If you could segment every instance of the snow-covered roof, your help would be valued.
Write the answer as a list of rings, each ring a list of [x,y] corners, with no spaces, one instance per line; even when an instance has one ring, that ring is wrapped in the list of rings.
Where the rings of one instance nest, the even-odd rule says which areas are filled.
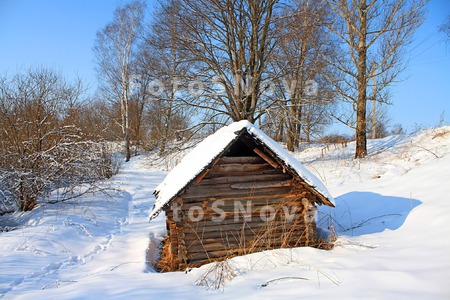
[[[285,149],[250,122],[244,121],[235,122],[218,130],[217,132],[209,136],[200,143],[189,153],[180,162],[155,189],[156,200],[150,215],[150,219],[156,217],[166,204],[167,204],[175,197],[210,164],[233,142],[238,138],[238,134],[244,129],[251,135],[273,152],[287,166],[315,190],[327,199],[334,204],[334,199],[320,180],[308,170]]]

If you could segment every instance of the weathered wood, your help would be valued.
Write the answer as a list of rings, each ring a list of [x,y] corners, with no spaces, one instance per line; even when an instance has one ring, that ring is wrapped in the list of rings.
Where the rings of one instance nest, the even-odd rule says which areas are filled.
[[[231,235],[224,237],[217,237],[211,236],[210,239],[215,239],[219,242],[227,241],[229,243],[233,243],[244,244],[243,241],[247,241],[254,240],[262,245],[266,244],[270,244],[277,241],[282,241],[287,244],[293,244],[301,239],[304,239],[309,236],[304,232],[274,232],[266,235],[254,234],[251,233],[247,235],[243,236],[235,235],[237,236]],[[204,244],[197,242],[201,239],[193,239],[191,238],[186,240],[186,243],[189,243],[189,245]]]
[[[187,221],[187,226],[216,226],[234,223],[242,224],[244,221],[249,224],[252,223],[262,223],[280,221],[290,224],[297,220],[304,220],[303,215],[296,210],[283,209],[281,208],[270,211],[263,206],[256,207],[253,207],[249,213],[236,211],[224,211],[220,214],[204,214],[200,216],[194,216],[195,219],[191,221]]]
[[[233,195],[209,196],[203,197],[199,196],[197,197],[183,196],[183,201],[187,204],[198,203],[201,198],[202,202],[205,198],[210,201],[214,201],[219,200],[227,202],[240,201],[251,201],[261,199],[284,199],[288,200],[300,198],[300,193],[286,192],[287,193],[274,194],[260,193],[262,194],[257,193],[253,193],[249,195],[241,195],[243,194]]]
[[[212,197],[219,197],[242,196],[242,197],[256,195],[277,195],[288,194],[293,192],[292,187],[263,188],[251,190],[223,189],[225,188],[202,188],[200,185],[199,188],[195,189],[192,188],[188,189],[183,193],[180,196],[183,200],[203,198]]]
[[[251,207],[251,211],[239,211],[237,208],[235,213],[232,209],[225,210],[223,207],[223,212],[211,213],[207,210],[203,213],[199,214],[193,213],[192,220],[188,223],[194,226],[201,226],[198,224],[208,224],[205,226],[212,226],[216,224],[220,224],[224,225],[228,223],[241,223],[244,221],[258,223],[276,220],[281,220],[289,224],[298,219],[304,219],[300,208],[281,208],[272,210],[265,205]],[[192,210],[196,212],[202,211],[199,209]]]
[[[251,230],[256,230],[262,228],[271,228],[275,229],[280,228],[291,228],[291,225],[285,221],[273,221],[265,223],[266,222],[256,222],[240,223],[242,220],[234,223],[224,224],[209,222],[203,226],[199,224],[198,226],[191,226],[190,224],[186,224],[184,230],[186,233],[197,233],[200,237],[202,232],[222,232],[228,230],[232,230],[237,231],[242,230],[248,228]]]
[[[258,252],[270,249],[283,248],[279,246],[270,247],[262,246],[260,247],[252,247],[248,249],[244,248],[240,249],[235,249],[215,251],[206,252],[190,253],[188,258],[189,260],[189,266],[192,263],[197,263],[200,261],[208,261],[211,259],[215,260],[215,261],[233,257],[239,255],[247,254],[252,253]]]
[[[210,169],[206,169],[196,178],[195,182],[198,184],[200,183],[205,176],[209,173]]]
[[[187,260],[187,254],[188,254],[185,243],[185,235],[183,230],[179,230],[177,234],[178,242],[178,248],[177,255],[180,262],[180,263],[184,264]]]
[[[293,177],[288,174],[284,173],[277,173],[273,174],[259,174],[243,176],[235,176],[213,177],[201,180],[201,185],[212,185],[232,183],[256,182],[265,181],[272,181],[279,180],[279,181],[291,179]]]
[[[229,226],[230,228],[225,231],[219,232],[220,229],[214,230],[202,230],[202,228],[193,228],[186,231],[186,240],[192,240],[208,238],[212,239],[216,238],[220,240],[225,239],[232,237],[239,238],[245,235],[245,236],[249,237],[256,236],[267,236],[270,234],[280,234],[288,232],[296,232],[300,233],[304,231],[307,227],[303,224],[296,224],[298,225],[286,226],[281,225],[265,226],[248,226],[241,228]]]
[[[257,148],[255,148],[252,150],[262,158],[274,168],[280,168],[280,166],[277,162],[267,155],[261,150]]]
[[[242,172],[252,171],[265,170],[271,169],[273,168],[270,164],[264,163],[260,164],[223,164],[225,165],[216,164],[211,170],[216,173]]]
[[[191,207],[202,207],[203,211],[205,215],[211,214],[211,215],[215,214],[220,210],[229,211],[233,211],[239,203],[246,209],[248,201],[250,203],[252,208],[255,208],[269,205],[274,207],[275,210],[280,209],[285,206],[288,208],[293,207],[299,208],[303,207],[302,203],[298,200],[301,199],[295,194],[286,194],[284,195],[274,195],[270,197],[266,195],[260,196],[256,196],[249,200],[245,197],[241,199],[241,197],[229,198],[223,198],[226,200],[220,200],[214,197],[210,198],[199,198],[199,201],[186,201],[181,208],[184,212],[188,212]],[[173,212],[168,211],[166,216],[171,216]],[[213,204],[214,206],[216,211],[213,211]]]
[[[237,183],[231,184],[231,188],[236,189],[246,190],[249,189],[272,188],[283,187],[288,187],[293,186],[293,184],[291,180],[285,180],[283,181],[263,181],[255,182]]]
[[[264,163],[264,161],[261,157],[257,156],[223,156],[225,157],[221,157],[218,161],[217,164],[253,164]]]
[[[303,237],[298,237],[294,240],[289,235],[288,237],[275,239],[264,239],[260,240],[256,239],[251,239],[240,241],[231,241],[223,243],[219,242],[214,243],[210,243],[200,244],[202,243],[191,244],[187,246],[188,252],[188,260],[193,254],[205,252],[224,251],[236,249],[242,249],[243,251],[252,252],[249,250],[256,249],[260,249],[279,248],[298,245],[303,244],[307,242],[307,238]]]
[[[282,186],[273,186],[263,187],[251,189],[232,189],[230,184],[220,184],[216,185],[205,185],[207,186],[200,185],[194,188],[194,187],[189,188],[183,193],[179,196],[184,199],[188,196],[198,196],[202,198],[209,197],[219,196],[224,195],[243,195],[243,196],[255,193],[256,192],[260,193],[265,193],[269,195],[279,195],[285,193],[293,193],[300,194],[304,192],[304,191],[290,185]],[[306,198],[304,195],[302,198]]]
[[[204,259],[211,259],[222,258],[231,257],[235,256],[240,253],[244,253],[242,249],[231,249],[229,250],[214,251],[206,252],[190,253],[189,256],[189,261],[193,260]]]
[[[248,237],[253,236],[267,236],[270,234],[289,232],[295,232],[299,234],[306,230],[307,226],[303,224],[299,224],[290,226],[277,225],[267,226],[260,226],[255,224],[254,226],[247,226],[239,228],[238,226],[233,227],[231,224],[228,224],[229,228],[224,231],[220,231],[220,227],[215,230],[203,230],[204,228],[196,228],[186,229],[185,240],[194,240],[208,238],[212,239],[217,238],[220,240],[227,239],[231,237],[240,238],[244,235]]]
[[[215,260],[220,260],[242,254],[251,253],[269,249],[310,245],[317,242],[317,235],[314,222],[310,223],[305,217],[305,205],[309,207],[309,203],[304,202],[305,198],[312,203],[328,204],[326,199],[294,173],[277,158],[272,156],[270,150],[263,148],[249,137],[244,137],[242,141],[255,152],[256,156],[218,157],[186,188],[172,201],[180,209],[175,217],[172,204],[165,209],[167,218],[166,226],[169,235],[167,251],[172,251],[178,269]],[[191,213],[199,214],[198,206],[202,210],[198,220],[189,219]],[[244,216],[246,211],[250,200],[250,215]],[[263,217],[275,216],[269,221]]]
[[[209,173],[207,177],[206,175],[205,178],[227,177],[230,176],[246,176],[251,175],[272,174],[283,174],[280,169],[275,169],[271,167],[270,168],[270,169],[259,170],[249,171],[238,171],[226,173],[212,172]]]

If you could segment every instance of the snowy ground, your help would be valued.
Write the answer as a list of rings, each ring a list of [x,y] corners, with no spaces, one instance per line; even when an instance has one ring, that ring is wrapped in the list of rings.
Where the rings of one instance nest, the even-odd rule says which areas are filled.
[[[398,299],[450,299],[450,254],[450,126],[401,137],[396,136],[370,142],[370,156],[362,160],[352,160],[354,144],[330,146],[316,145],[294,155],[325,183],[336,200],[337,208],[322,210],[318,217],[322,226],[327,226],[325,214],[330,214],[339,237],[333,250],[327,251],[310,248],[299,248],[268,251],[235,258],[220,266],[224,272],[214,274],[214,263],[190,271],[160,274],[153,271],[146,262],[154,259],[155,246],[165,231],[163,214],[148,224],[148,213],[154,201],[152,191],[166,173],[151,165],[152,159],[140,155],[124,165],[121,172],[105,185],[115,189],[108,194],[86,195],[81,199],[56,205],[41,206],[31,212],[0,217],[0,226],[9,225],[13,230],[0,233],[0,299],[42,299],[155,298],[198,299],[206,296],[219,299],[242,298],[250,299],[275,298],[337,297],[341,298]],[[224,275],[225,284],[216,290],[206,288],[218,282],[216,275]]]

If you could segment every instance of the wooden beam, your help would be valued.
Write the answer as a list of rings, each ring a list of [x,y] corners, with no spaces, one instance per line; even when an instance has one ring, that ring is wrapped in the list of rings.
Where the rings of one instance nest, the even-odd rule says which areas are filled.
[[[262,163],[264,162],[262,158],[258,156],[225,156],[220,158],[218,163],[221,164],[239,163],[243,164],[250,163]]]
[[[279,181],[291,179],[292,177],[285,173],[281,173],[269,174],[249,175],[239,176],[226,176],[210,178],[204,178],[202,181],[202,185],[215,185],[237,183],[249,182],[262,181],[270,181],[279,180]]]
[[[207,169],[203,171],[204,172],[200,174],[195,180],[195,181],[198,185],[208,173],[209,173],[210,169]]]
[[[256,148],[254,148],[253,151],[257,154],[273,167],[275,168],[275,169],[280,167],[280,166],[277,162],[272,159],[262,151],[260,149]]]
[[[267,181],[253,182],[237,183],[231,184],[231,188],[244,190],[249,189],[269,188],[282,187],[288,187],[293,185],[292,181],[290,180],[286,180],[282,181]]]
[[[221,173],[242,172],[264,170],[272,169],[270,165],[264,162],[265,163],[257,164],[226,164],[220,165],[222,164],[216,164],[212,169],[213,172]]]

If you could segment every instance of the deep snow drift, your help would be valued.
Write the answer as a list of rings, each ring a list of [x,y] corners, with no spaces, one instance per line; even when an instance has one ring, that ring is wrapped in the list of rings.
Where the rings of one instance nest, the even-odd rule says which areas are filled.
[[[165,232],[164,215],[160,216],[148,223],[148,213],[154,202],[152,191],[163,180],[166,173],[156,166],[152,157],[139,156],[124,164],[120,173],[104,185],[113,188],[105,194],[86,195],[78,199],[55,205],[41,206],[31,212],[0,217],[0,226],[10,225],[11,231],[0,232],[0,299],[87,299],[112,297],[117,298],[202,298],[206,296],[219,299],[240,298],[252,299],[283,297],[289,298],[330,297],[389,299],[448,299],[450,295],[450,216],[450,126],[423,131],[409,136],[395,136],[369,142],[369,157],[361,160],[353,160],[354,142],[347,145],[316,145],[294,154],[307,168],[323,181],[336,200],[336,209],[325,208],[318,215],[318,224],[324,227],[332,225],[338,235],[335,248],[330,251],[307,248],[273,250],[234,258],[220,265],[210,264],[186,272],[156,273],[147,262],[154,260],[157,246]]]

